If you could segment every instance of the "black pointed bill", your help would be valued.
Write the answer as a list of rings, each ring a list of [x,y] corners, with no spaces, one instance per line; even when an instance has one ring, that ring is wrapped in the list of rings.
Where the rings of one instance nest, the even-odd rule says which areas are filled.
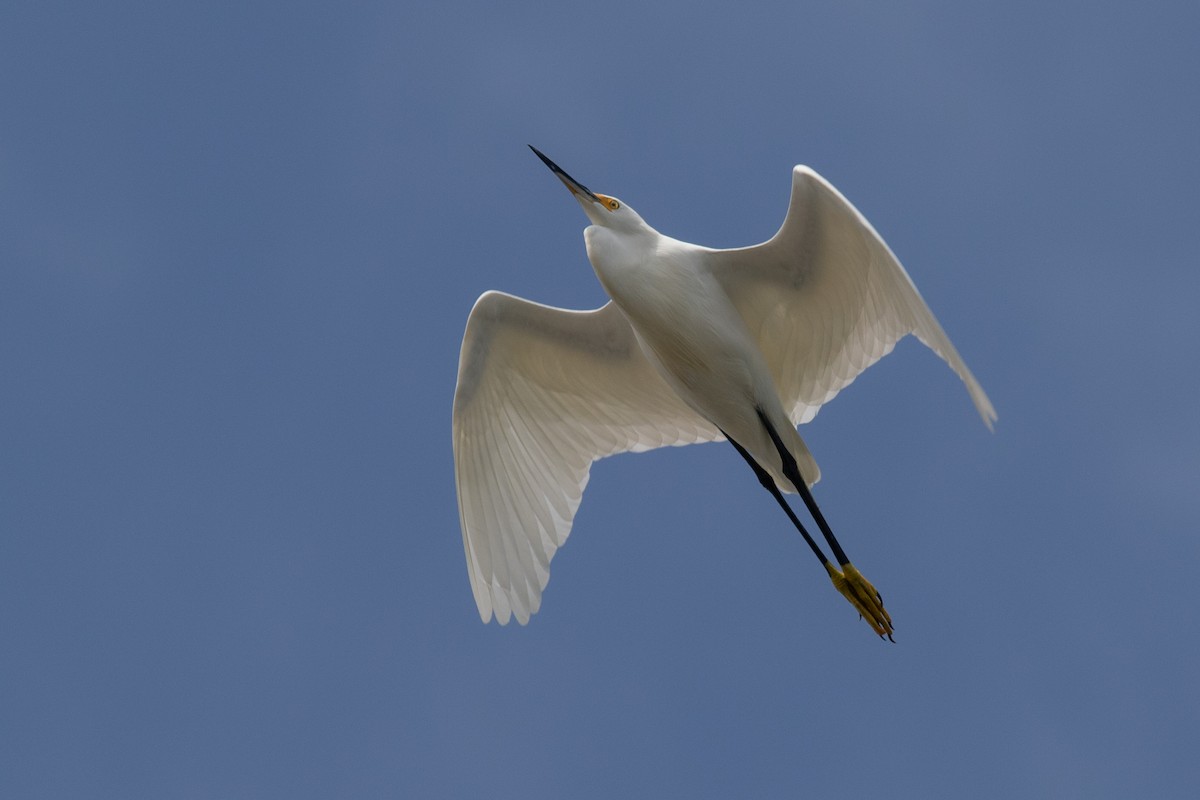
[[[582,195],[599,204],[603,203],[599,197],[585,186],[574,179],[551,160],[530,144],[530,148],[552,172],[556,175],[573,194]]]

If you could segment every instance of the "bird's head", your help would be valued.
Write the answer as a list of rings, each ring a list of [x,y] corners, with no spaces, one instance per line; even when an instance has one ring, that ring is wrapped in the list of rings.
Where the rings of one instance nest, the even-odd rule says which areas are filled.
[[[646,229],[646,224],[635,211],[617,198],[593,192],[570,176],[556,164],[530,144],[530,148],[563,183],[580,204],[592,223],[605,228],[633,230]]]

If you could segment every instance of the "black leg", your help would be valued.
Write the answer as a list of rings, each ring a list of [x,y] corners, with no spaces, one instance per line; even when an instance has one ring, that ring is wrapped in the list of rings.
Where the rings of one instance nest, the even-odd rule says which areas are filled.
[[[787,515],[821,563],[828,566],[828,559],[795,515],[776,485],[774,480],[770,475],[741,445],[726,434],[727,439],[752,468],[761,485],[769,491]]]
[[[881,594],[850,563],[816,504],[800,472],[794,457],[787,448],[761,409],[757,409],[758,416],[780,455],[784,475],[794,485],[812,516],[816,521],[840,566],[841,572],[822,560],[835,586],[869,623],[878,635],[894,641],[892,637],[893,628],[890,616],[883,607]],[[778,493],[777,489],[768,474],[767,479]],[[806,536],[815,551],[817,546]],[[779,502],[784,502],[780,495]]]
[[[849,561],[812,496],[793,456],[783,443],[778,434],[768,420],[762,410],[757,409],[758,415],[782,459],[782,472],[792,482],[830,547],[839,565],[844,567]]]
[[[834,586],[855,608],[878,635],[894,641],[892,621],[882,603],[882,597],[874,587],[849,561],[817,507],[800,472],[794,457],[783,443],[761,409],[757,409],[758,416],[781,457],[783,474],[796,488],[829,544],[841,569],[833,566],[793,512],[770,474],[736,441],[726,434],[727,439],[753,470],[761,485],[769,491],[794,525],[826,570]]]

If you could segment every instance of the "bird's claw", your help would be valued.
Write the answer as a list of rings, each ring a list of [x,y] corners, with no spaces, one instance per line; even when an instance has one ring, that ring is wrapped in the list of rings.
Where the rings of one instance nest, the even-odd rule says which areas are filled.
[[[856,609],[872,628],[881,638],[885,636],[891,641],[894,630],[890,616],[884,607],[881,595],[869,581],[851,564],[846,562],[840,571],[831,564],[826,563],[826,568],[835,587]]]

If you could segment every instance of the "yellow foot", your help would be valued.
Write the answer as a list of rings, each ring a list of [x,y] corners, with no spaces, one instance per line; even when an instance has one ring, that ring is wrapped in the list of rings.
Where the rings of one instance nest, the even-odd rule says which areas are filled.
[[[826,562],[826,568],[835,587],[855,608],[881,638],[886,635],[888,639],[894,642],[892,635],[894,631],[890,616],[883,606],[882,597],[870,582],[851,564],[846,563],[840,571],[831,564]]]

